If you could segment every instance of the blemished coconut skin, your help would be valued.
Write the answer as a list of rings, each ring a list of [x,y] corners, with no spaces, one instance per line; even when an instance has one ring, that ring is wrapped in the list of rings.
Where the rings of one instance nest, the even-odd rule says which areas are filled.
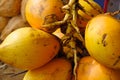
[[[96,60],[105,65],[111,68],[118,69],[120,69],[120,36],[119,38],[120,34],[120,24],[119,20],[118,20],[112,16],[108,14],[101,14],[91,19],[88,23],[86,27],[85,34],[85,45],[90,55],[96,59]]]
[[[22,69],[29,70],[42,66],[48,62],[56,56],[60,48],[60,45],[58,39],[54,36],[48,33],[38,29],[36,29],[29,27],[22,27],[24,28],[20,28],[16,30],[9,34],[1,44],[0,47],[0,60],[15,67]]]

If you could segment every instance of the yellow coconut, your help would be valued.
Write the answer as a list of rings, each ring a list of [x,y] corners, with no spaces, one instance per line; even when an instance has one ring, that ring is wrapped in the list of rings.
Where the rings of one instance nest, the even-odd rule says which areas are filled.
[[[87,57],[84,57],[79,61],[77,71],[77,80],[119,80],[120,79],[119,74],[120,76],[120,70],[116,70],[106,67],[100,63],[95,60],[95,59],[90,56],[85,56]]]
[[[23,80],[71,80],[72,74],[71,75],[72,71],[72,68],[71,63],[67,60],[63,58],[58,58],[54,59],[47,64],[39,68],[33,70],[29,70],[25,75]]]
[[[112,68],[116,69],[120,69],[120,36],[119,38],[120,34],[120,22],[115,18],[108,14],[101,14],[93,18],[88,22],[85,32],[85,44],[88,51],[90,55],[96,59],[96,60],[105,65]]]
[[[5,39],[0,46],[0,60],[1,60],[6,63],[18,68],[23,69],[32,69],[42,66],[48,62],[55,57],[58,52],[60,48],[60,46],[59,42],[56,37],[41,30],[32,28],[30,27],[25,27],[17,29],[8,35]]]

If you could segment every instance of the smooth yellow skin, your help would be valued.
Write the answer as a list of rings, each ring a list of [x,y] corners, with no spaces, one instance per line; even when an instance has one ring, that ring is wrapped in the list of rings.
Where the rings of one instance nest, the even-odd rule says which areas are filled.
[[[96,61],[95,59],[90,56],[86,56],[88,57],[84,57],[79,61],[78,65],[79,65],[77,69],[77,80],[120,80],[120,71],[119,70],[115,70],[104,66]]]
[[[78,10],[78,14],[87,20],[86,22],[92,18],[92,17],[93,16],[89,15],[81,10]]]
[[[107,14],[101,14],[97,16],[93,18],[93,19],[89,21],[86,27],[85,34],[85,44],[88,51],[90,55],[96,59],[96,60],[105,65],[112,68],[116,69],[120,69],[120,22],[118,20]]]
[[[56,38],[56,37],[41,30],[32,28],[30,27],[23,27],[25,28],[20,28],[14,31],[10,34],[7,37],[0,46],[0,60],[1,60],[6,63],[18,68],[23,69],[27,69],[27,70],[36,68],[42,66],[48,62],[54,57],[55,57],[59,50],[60,46],[59,42]]]
[[[65,59],[61,58],[56,58],[58,59],[54,59],[47,64],[42,67],[32,70],[29,70],[25,75],[23,79],[24,80],[71,80],[72,75],[71,77],[72,68],[71,63]]]
[[[82,17],[87,19],[90,20],[93,16],[95,16],[101,13],[99,13],[99,11],[102,13],[103,11],[99,4],[97,4],[96,2],[94,2],[94,0],[88,0],[92,4],[92,6],[89,4],[85,0],[79,0],[79,3],[84,9],[86,11],[86,13],[81,10],[78,10],[78,14],[83,17]],[[94,8],[96,8],[95,10]],[[99,11],[96,11],[99,10]],[[92,6],[94,6],[92,7]],[[93,8],[93,7],[95,7]],[[96,9],[98,9],[96,10]]]

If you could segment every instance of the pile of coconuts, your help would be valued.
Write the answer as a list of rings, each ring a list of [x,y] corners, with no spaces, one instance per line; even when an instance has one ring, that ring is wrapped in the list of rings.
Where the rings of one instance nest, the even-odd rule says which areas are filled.
[[[88,22],[84,36],[85,41],[85,45],[86,49],[88,52],[87,56],[83,54],[84,56],[78,58],[80,59],[76,60],[77,66],[74,71],[75,71],[76,75],[75,73],[70,80],[109,80],[119,80],[120,70],[120,62],[119,47],[119,43],[120,45],[118,34],[119,36],[120,31],[117,30],[120,30],[119,25],[120,27],[120,21],[113,17],[114,14],[109,14],[103,13],[92,19]],[[10,33],[19,28],[26,27],[30,27],[30,25],[27,21],[25,15],[25,10],[26,4],[28,0],[0,0],[0,42],[4,41],[4,40]],[[30,71],[27,75],[27,78],[24,78],[24,80],[28,80],[26,79],[30,76],[28,74],[30,74],[31,75]],[[19,74],[24,73],[27,71],[24,71]],[[32,80],[33,77],[29,79]],[[38,77],[39,80],[39,74],[37,77]],[[102,50],[103,52],[100,51]],[[88,0],[84,0],[86,1]],[[110,43],[110,47],[109,45]],[[96,22],[97,21],[99,22]],[[105,22],[102,22],[103,21]],[[95,26],[96,25],[98,26]],[[115,26],[117,27],[114,27]],[[113,27],[115,28],[112,28]],[[103,29],[105,30],[102,30]],[[34,71],[33,72],[34,74]]]
[[[26,2],[28,1],[26,0],[0,0],[0,40],[3,41],[6,37],[6,36],[16,29],[22,27],[29,26],[28,22],[26,21],[24,11]]]

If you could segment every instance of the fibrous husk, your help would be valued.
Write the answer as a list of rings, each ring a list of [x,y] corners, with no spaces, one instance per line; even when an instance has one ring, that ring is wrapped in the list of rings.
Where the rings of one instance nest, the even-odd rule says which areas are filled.
[[[20,13],[20,9],[21,3],[20,5],[21,1],[22,0],[0,0],[0,16],[11,17],[18,15]]]
[[[16,29],[23,27],[26,27],[30,25],[22,19],[24,18],[21,17],[21,15],[17,15],[19,16],[12,17],[9,21],[5,28],[3,30],[0,37],[1,40],[4,40],[7,36],[8,35],[13,31]]]
[[[9,20],[9,18],[0,16],[0,34],[4,28],[7,24]]]
[[[24,21],[26,21],[25,11],[25,7],[28,0],[22,0],[21,5],[21,14],[23,18]]]
[[[25,73],[19,74],[20,73],[24,71],[22,70],[18,69],[12,66],[5,64],[2,63],[4,62],[0,62],[0,80],[22,80],[23,76],[24,78]],[[4,66],[2,69],[1,66]],[[18,74],[20,75],[17,75]]]

